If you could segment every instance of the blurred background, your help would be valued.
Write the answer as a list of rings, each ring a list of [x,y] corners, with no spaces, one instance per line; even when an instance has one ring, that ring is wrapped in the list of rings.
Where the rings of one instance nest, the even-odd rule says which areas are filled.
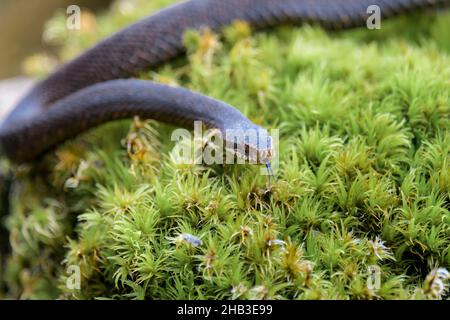
[[[0,79],[13,77],[21,74],[22,61],[27,57],[42,50],[44,46],[42,39],[43,28],[47,20],[58,10],[66,10],[67,6],[74,4],[87,8],[93,11],[97,11],[106,7],[112,0],[0,0]]]
[[[45,24],[58,10],[66,10],[67,6],[75,4],[94,12],[104,9],[108,6],[111,0],[0,0],[0,120],[4,117],[21,96],[28,90],[35,80],[29,78],[23,77],[23,65],[24,59],[34,54],[47,50],[52,50],[42,40],[42,36]]]

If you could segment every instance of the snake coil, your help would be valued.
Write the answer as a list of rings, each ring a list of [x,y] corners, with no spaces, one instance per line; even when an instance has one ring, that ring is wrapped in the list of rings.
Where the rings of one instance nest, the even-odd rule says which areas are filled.
[[[38,84],[22,99],[0,127],[0,146],[2,153],[15,162],[19,163],[32,161],[60,143],[102,123],[137,115],[146,118],[151,118],[188,127],[197,119],[225,133],[227,129],[257,130],[258,140],[250,142],[242,136],[234,137],[234,142],[256,150],[259,156],[268,158],[271,154],[271,140],[267,138],[265,130],[255,125],[236,109],[225,103],[182,88],[174,88],[151,82],[132,79],[126,80],[142,70],[158,66],[184,53],[182,37],[186,30],[207,27],[217,32],[237,19],[245,21],[254,29],[261,29],[284,23],[317,23],[328,29],[338,29],[364,26],[368,17],[367,8],[372,5],[379,5],[383,19],[405,13],[433,7],[442,7],[450,5],[450,0],[238,0],[190,0],[166,8],[122,30],[99,43],[62,67]]]

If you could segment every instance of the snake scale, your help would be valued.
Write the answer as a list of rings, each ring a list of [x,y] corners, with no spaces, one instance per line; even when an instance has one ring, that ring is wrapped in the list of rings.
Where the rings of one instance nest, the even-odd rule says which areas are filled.
[[[255,30],[266,28],[286,23],[300,24],[314,22],[328,29],[339,29],[364,26],[368,17],[367,8],[371,5],[380,6],[382,19],[410,12],[436,7],[448,7],[450,0],[235,0],[191,0],[170,6],[131,25],[97,44],[73,60],[64,65],[38,84],[22,99],[0,127],[0,147],[3,154],[16,163],[30,162],[64,141],[105,122],[136,116],[154,119],[187,127],[192,126],[194,120],[201,120],[208,126],[224,132],[228,129],[254,129],[264,133],[264,129],[255,125],[234,107],[222,102],[188,90],[131,78],[143,70],[156,67],[184,53],[183,34],[187,29],[199,29],[207,27],[216,32],[237,20],[245,21]],[[263,159],[270,157],[271,141],[262,135],[254,143],[240,136],[234,137],[234,142],[255,150]]]

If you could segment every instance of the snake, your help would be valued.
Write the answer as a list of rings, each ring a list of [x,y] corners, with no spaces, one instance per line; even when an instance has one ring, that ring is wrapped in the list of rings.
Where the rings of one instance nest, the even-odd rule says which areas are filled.
[[[188,30],[199,30],[206,28],[218,33],[235,21],[244,21],[255,31],[283,24],[301,25],[310,23],[317,24],[326,29],[345,29],[365,26],[370,15],[369,6],[378,6],[382,19],[431,8],[449,7],[450,0],[230,0],[190,0],[171,5],[130,25],[101,41],[72,60],[61,66],[46,78],[38,83],[22,98],[0,126],[0,153],[16,164],[32,162],[67,140],[106,122],[138,116],[190,128],[195,121],[201,121],[208,127],[218,129],[223,135],[223,139],[236,150],[244,150],[238,156],[267,164],[274,152],[271,138],[266,129],[255,124],[236,108],[224,102],[184,88],[170,86],[135,78],[141,71],[157,67],[187,52],[183,43],[183,35]],[[248,132],[255,132],[254,138],[249,139]],[[229,130],[238,134],[228,134]]]

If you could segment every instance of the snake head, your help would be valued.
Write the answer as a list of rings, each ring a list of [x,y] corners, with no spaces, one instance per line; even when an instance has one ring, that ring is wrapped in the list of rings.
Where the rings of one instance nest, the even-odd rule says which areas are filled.
[[[226,150],[232,152],[239,158],[254,164],[267,164],[275,156],[275,152],[272,138],[266,129],[258,126],[254,126],[246,129],[226,129],[225,134],[225,146]]]

